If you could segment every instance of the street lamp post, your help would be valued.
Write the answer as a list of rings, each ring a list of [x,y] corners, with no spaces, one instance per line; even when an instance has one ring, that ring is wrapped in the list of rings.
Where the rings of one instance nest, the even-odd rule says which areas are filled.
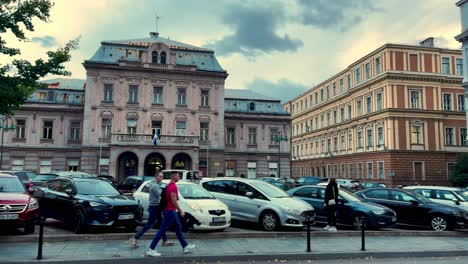
[[[281,141],[287,141],[289,140],[287,136],[283,137],[282,133],[281,135],[272,135],[271,140],[275,142],[278,142],[278,178],[280,178],[280,169],[281,155],[280,151]]]
[[[3,155],[4,139],[4,134],[6,129],[7,132],[11,130],[15,130],[16,128],[13,123],[13,120],[8,116],[2,116],[4,117],[0,118],[1,124],[0,122],[1,136],[0,155],[0,169],[3,169]],[[10,123],[11,121],[11,125],[9,127],[8,123]]]

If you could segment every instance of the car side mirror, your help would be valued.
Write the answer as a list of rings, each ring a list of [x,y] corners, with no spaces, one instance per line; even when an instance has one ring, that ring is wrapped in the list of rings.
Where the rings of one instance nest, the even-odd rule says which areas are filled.
[[[419,205],[419,202],[415,200],[411,200],[410,203],[410,204],[415,206]]]
[[[68,196],[72,197],[74,195],[73,190],[69,189],[66,189],[65,192]]]
[[[246,192],[246,194],[245,195],[250,198],[253,198],[253,193],[251,192]]]
[[[460,205],[460,203],[458,199],[454,199],[452,200],[456,205]]]
[[[33,189],[30,187],[28,187],[27,190],[29,194],[33,194],[34,193],[34,189]]]

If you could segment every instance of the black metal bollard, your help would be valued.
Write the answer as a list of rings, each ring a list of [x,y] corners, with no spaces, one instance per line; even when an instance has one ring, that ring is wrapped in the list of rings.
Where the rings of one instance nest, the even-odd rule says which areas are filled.
[[[40,260],[42,259],[43,240],[43,235],[45,219],[44,217],[40,217],[39,222],[39,228],[40,226],[39,232],[38,249],[37,259]]]
[[[311,252],[310,234],[311,217],[309,216],[307,216],[307,247],[306,252]]]
[[[366,222],[366,218],[363,216],[360,217],[362,235],[361,236],[362,243],[361,247],[361,251],[366,251],[365,246],[365,234]]]

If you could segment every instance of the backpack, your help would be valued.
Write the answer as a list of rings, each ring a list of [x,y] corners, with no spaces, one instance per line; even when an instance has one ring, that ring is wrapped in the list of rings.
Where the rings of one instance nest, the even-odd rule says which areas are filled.
[[[168,202],[167,196],[166,193],[166,188],[163,188],[160,195],[162,195],[159,197],[161,197],[160,199],[159,208],[161,211],[165,209],[166,209]]]

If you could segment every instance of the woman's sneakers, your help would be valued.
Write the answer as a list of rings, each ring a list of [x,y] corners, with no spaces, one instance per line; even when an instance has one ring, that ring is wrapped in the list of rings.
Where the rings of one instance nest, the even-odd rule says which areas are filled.
[[[333,228],[329,225],[327,225],[327,226],[322,229],[328,231],[329,231],[330,228]]]
[[[132,238],[129,239],[127,243],[133,248],[138,248],[138,243],[136,239],[132,237]]]
[[[148,248],[147,252],[146,250],[146,255],[154,257],[158,257],[161,256],[161,253],[160,253],[153,249]]]
[[[336,227],[332,227],[327,230],[330,232],[337,232],[337,228]]]
[[[183,253],[186,254],[192,253],[192,252],[195,247],[195,245],[193,244],[189,244],[183,248]]]

